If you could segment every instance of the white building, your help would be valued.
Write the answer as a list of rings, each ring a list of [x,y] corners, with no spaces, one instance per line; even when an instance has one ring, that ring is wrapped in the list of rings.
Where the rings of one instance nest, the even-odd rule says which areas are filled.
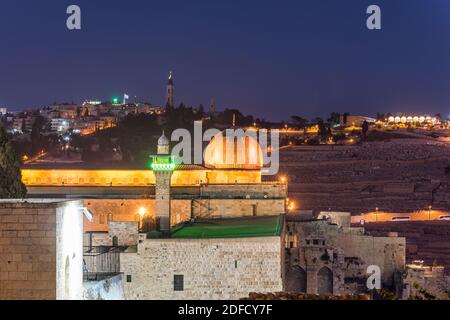
[[[69,120],[62,118],[53,118],[55,119],[51,119],[51,131],[58,132],[65,132],[70,129],[70,124]]]

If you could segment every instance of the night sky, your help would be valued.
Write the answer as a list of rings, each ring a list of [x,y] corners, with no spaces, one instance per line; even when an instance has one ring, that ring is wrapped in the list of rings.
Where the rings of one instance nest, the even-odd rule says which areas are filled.
[[[163,104],[168,70],[174,70],[176,90],[175,102],[196,106],[201,103],[208,107],[211,95],[216,97],[218,109],[238,107],[245,113],[272,120],[288,119],[293,113],[306,117],[325,116],[334,111],[370,115],[380,112],[419,112],[450,116],[450,0],[297,0],[293,1],[237,0],[129,0],[125,1],[107,0],[0,0],[0,105],[16,110],[47,105],[54,102],[81,102],[86,99],[106,99],[126,93],[157,105]],[[71,4],[80,5],[82,12],[82,31],[69,31],[66,27],[66,7]],[[371,31],[366,28],[366,7],[377,3],[382,9],[382,31]]]

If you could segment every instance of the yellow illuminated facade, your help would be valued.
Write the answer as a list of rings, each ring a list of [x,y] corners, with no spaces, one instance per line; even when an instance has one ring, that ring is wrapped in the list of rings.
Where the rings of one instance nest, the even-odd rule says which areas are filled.
[[[136,187],[151,186],[155,184],[155,176],[151,170],[95,170],[73,169],[22,169],[22,181],[27,186],[55,186],[104,187],[108,186],[113,187]],[[203,184],[248,184],[261,183],[261,170],[213,170],[206,169],[202,170],[174,170],[171,180],[171,186],[191,186]]]

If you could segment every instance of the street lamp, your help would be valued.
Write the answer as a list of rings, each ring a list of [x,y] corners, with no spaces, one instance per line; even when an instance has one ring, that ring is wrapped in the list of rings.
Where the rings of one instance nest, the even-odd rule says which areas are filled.
[[[432,206],[431,203],[428,207],[429,215],[429,222],[431,219],[431,214]]]
[[[144,207],[140,207],[138,211],[139,217],[140,215],[139,225],[139,229],[143,230],[143,219],[146,213],[146,209]]]

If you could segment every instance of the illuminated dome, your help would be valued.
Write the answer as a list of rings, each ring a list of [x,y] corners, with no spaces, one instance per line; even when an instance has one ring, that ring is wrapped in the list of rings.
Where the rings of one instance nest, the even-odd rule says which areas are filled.
[[[213,138],[206,148],[204,154],[204,158],[205,166],[209,168],[222,169],[261,169],[263,165],[263,155],[262,150],[258,142],[255,138],[248,136],[239,137],[227,136],[224,137],[224,133],[220,133],[213,137]]]
[[[163,132],[159,139],[158,140],[158,145],[161,146],[166,146],[170,144],[170,143],[167,137],[165,136],[164,131]]]
[[[170,142],[169,140],[165,135],[163,130],[161,137],[158,140],[157,149],[157,153],[160,154],[164,155],[165,154],[169,154],[170,152],[169,147],[170,149]]]

